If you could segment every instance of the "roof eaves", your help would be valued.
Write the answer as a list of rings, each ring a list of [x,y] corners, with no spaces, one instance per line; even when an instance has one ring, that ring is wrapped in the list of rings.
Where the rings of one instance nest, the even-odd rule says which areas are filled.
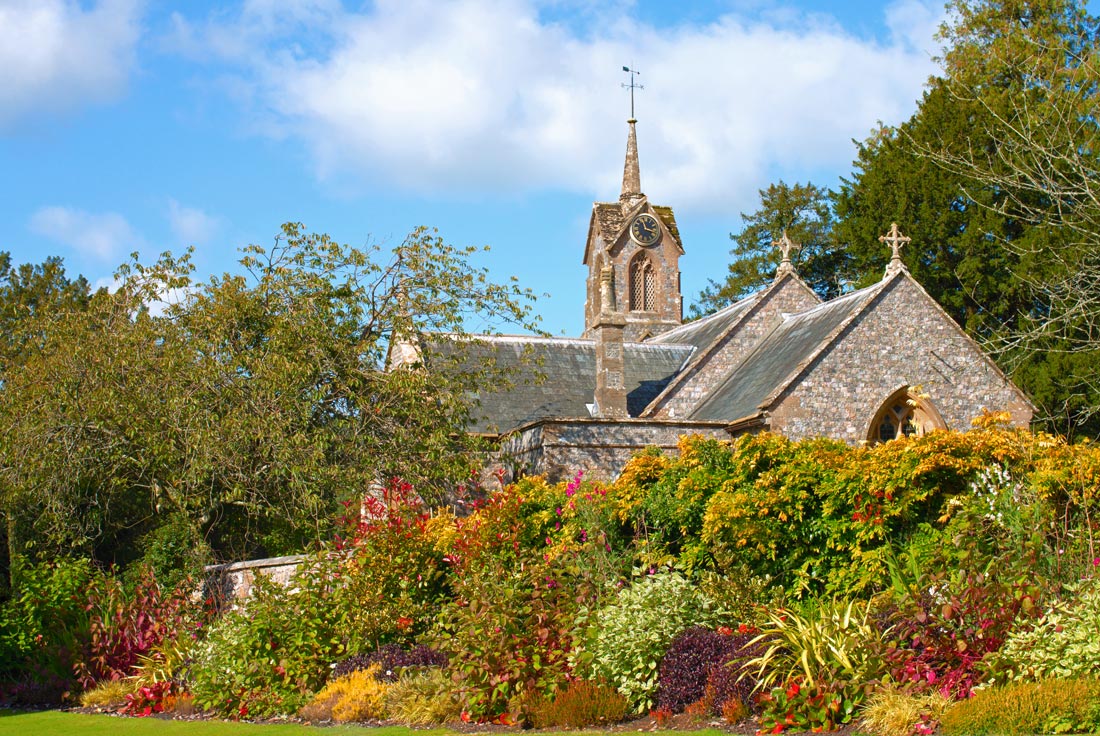
[[[742,431],[764,426],[768,425],[768,417],[766,412],[760,411],[754,413],[727,423],[725,429],[729,434],[734,435]]]

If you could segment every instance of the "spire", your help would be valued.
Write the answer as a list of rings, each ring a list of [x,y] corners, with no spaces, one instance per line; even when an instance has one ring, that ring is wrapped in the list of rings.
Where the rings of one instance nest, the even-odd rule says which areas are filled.
[[[626,210],[634,206],[645,196],[641,193],[640,174],[635,126],[637,121],[632,118],[628,120],[629,128],[624,169],[622,189],[620,200]]]

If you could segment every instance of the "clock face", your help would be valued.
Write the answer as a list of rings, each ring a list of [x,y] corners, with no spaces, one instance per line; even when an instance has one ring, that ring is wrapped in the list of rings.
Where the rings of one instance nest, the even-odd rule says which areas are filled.
[[[656,218],[646,212],[637,216],[633,221],[630,227],[630,235],[633,240],[639,244],[645,246],[652,245],[658,241],[661,235],[660,227]]]

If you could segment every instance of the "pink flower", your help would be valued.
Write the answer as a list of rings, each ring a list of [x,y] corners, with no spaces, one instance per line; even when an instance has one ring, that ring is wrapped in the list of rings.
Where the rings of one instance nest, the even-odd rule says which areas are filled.
[[[1095,557],[1092,561],[1093,566],[1096,567],[1100,567],[1100,557]]]
[[[567,484],[566,491],[566,496],[569,497],[573,496],[580,485],[584,472],[582,470],[577,472],[572,481]]]

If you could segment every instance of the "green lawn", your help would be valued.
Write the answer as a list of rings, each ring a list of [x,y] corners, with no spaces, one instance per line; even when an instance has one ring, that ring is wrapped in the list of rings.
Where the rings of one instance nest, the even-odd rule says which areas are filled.
[[[77,736],[455,736],[456,732],[443,729],[417,730],[401,727],[380,727],[374,728],[350,726],[314,727],[295,724],[263,725],[217,721],[170,721],[154,718],[127,718],[104,715],[88,715],[55,711],[21,712],[0,709],[0,736],[49,736],[73,734]],[[662,731],[663,736],[729,736],[724,732],[712,729],[688,732]],[[576,736],[590,736],[599,732],[574,732]]]
[[[48,736],[72,734],[78,736],[380,736],[439,736],[450,733],[444,730],[416,730],[400,727],[373,728],[346,726],[337,726],[321,728],[290,724],[263,725],[215,721],[170,721],[154,718],[124,718],[105,715],[88,715],[53,711],[33,712],[17,712],[0,710],[0,736]]]

